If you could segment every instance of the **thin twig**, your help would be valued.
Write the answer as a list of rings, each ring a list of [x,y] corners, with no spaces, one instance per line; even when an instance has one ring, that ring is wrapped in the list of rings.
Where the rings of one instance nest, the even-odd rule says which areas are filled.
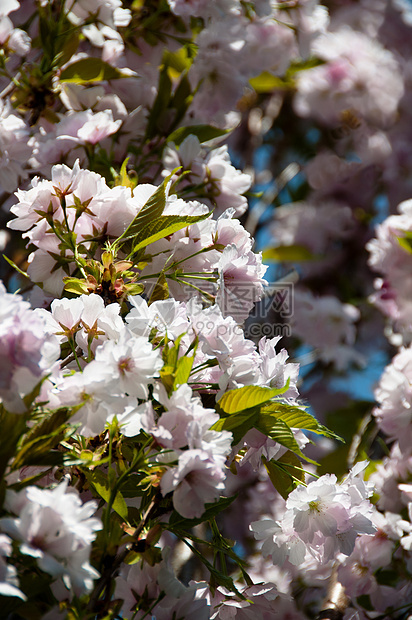
[[[19,71],[14,78],[10,78],[11,80],[9,84],[0,92],[0,99],[2,99],[10,94],[16,88],[16,84],[15,81],[17,81],[20,77],[21,75]]]
[[[116,573],[128,554],[133,548],[144,528],[156,502],[156,495],[152,500],[142,517],[141,521],[134,533],[132,537],[132,541],[127,544],[115,557],[112,563],[104,570],[91,595],[87,608],[87,612],[96,612],[97,604],[102,593],[109,585],[113,577]]]
[[[292,161],[280,174],[275,180],[273,185],[269,189],[265,191],[263,195],[259,201],[249,212],[247,220],[245,224],[245,229],[252,235],[254,234],[258,225],[260,219],[266,210],[273,202],[280,192],[301,170],[300,164]]]

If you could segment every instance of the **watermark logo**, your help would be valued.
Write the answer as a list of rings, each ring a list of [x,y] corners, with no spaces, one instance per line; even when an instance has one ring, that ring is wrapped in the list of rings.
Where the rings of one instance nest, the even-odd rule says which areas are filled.
[[[293,316],[294,310],[293,283],[287,282],[284,283],[278,282],[267,284],[264,290],[264,294],[261,300],[254,305],[245,324],[245,337],[253,340],[257,340],[264,336],[268,338],[279,337],[290,337],[292,333],[291,327],[288,321]]]
[[[245,338],[256,341],[261,339],[264,336],[269,339],[276,337],[290,337],[292,334],[291,325],[283,323],[255,322],[245,324],[244,334]]]
[[[216,297],[216,287],[213,296],[219,306],[223,316],[232,318],[237,325],[225,322],[217,324],[213,321],[207,320],[197,320],[195,328],[197,333],[210,334],[224,339],[234,334],[238,336],[242,335],[255,341],[264,336],[271,338],[278,336],[291,337],[291,327],[289,323],[294,311],[293,282],[274,282],[264,287],[262,298],[255,282],[247,281],[242,282],[234,282],[229,286],[219,290]],[[210,286],[211,298],[213,290]]]
[[[266,286],[264,290],[264,294],[261,300],[257,303],[255,305],[250,314],[250,318],[266,318],[272,316],[277,316],[282,319],[287,320],[293,316],[294,308],[293,287],[293,283],[288,282],[280,283],[271,283]]]

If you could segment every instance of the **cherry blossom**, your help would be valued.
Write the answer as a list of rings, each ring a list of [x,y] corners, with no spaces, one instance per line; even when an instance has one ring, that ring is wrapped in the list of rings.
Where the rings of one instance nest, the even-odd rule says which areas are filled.
[[[357,465],[341,483],[337,483],[336,476],[327,474],[305,486],[299,485],[289,496],[286,502],[286,510],[280,522],[267,519],[250,524],[251,529],[258,540],[264,540],[262,551],[263,555],[272,555],[273,562],[281,564],[287,557],[292,564],[297,565],[303,561],[307,552],[322,562],[333,559],[339,552],[350,556],[359,534],[373,534],[376,528],[372,520],[373,509],[367,498],[372,494],[370,488],[359,476],[364,466]]]
[[[46,620],[82,615],[167,620],[319,618],[334,586],[345,590],[341,609],[345,619],[402,618],[411,612],[412,453],[410,443],[411,243],[411,44],[409,12],[403,0],[317,1],[168,0],[159,3],[104,0],[59,2],[5,0],[0,9],[0,154],[1,216],[0,245],[11,263],[1,263],[0,310],[0,412],[5,438],[0,447],[0,588],[7,616],[39,614]],[[384,372],[361,404],[354,395],[334,391],[363,368],[368,380],[379,363]],[[264,293],[269,283],[290,285],[289,315]],[[262,329],[256,339],[242,328],[246,320]],[[347,446],[336,447],[335,432],[344,435]]]
[[[60,352],[57,338],[48,333],[45,321],[32,310],[27,302],[23,301],[21,297],[8,294],[2,284],[0,284],[0,294],[2,301],[2,305],[0,329],[1,336],[0,355],[1,362],[0,381],[0,398],[6,408],[16,413],[24,413],[27,409],[22,398],[27,395],[48,375],[57,369],[57,362]]]
[[[199,449],[194,449],[183,452],[179,455],[177,467],[167,470],[161,478],[161,490],[164,495],[173,491],[173,503],[176,510],[183,516],[187,518],[199,517],[203,514],[206,503],[210,503],[216,500],[220,492],[224,490],[224,459]]]
[[[77,595],[92,588],[93,580],[97,578],[98,574],[89,563],[90,546],[95,537],[94,531],[101,529],[101,521],[92,516],[97,508],[95,502],[82,503],[76,492],[67,492],[67,480],[51,490],[28,487],[19,493],[9,492],[6,501],[6,508],[18,516],[3,518],[0,523],[0,527],[22,543],[20,549],[23,554],[36,558],[40,568],[55,577],[62,577],[67,587],[72,589]]]

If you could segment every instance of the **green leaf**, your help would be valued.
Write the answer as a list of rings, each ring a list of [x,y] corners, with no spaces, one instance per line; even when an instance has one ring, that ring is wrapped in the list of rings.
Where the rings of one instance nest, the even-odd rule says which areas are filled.
[[[14,470],[28,465],[41,466],[63,464],[64,454],[58,451],[53,451],[66,436],[66,426],[64,425],[59,430],[44,436],[38,437],[24,444],[17,454],[12,466]]]
[[[278,460],[274,459],[270,461],[264,460],[264,464],[270,479],[273,485],[283,498],[287,499],[289,493],[295,489],[299,484],[299,482],[304,483],[305,481],[305,473],[302,468],[300,460],[294,453],[289,450]]]
[[[172,392],[174,387],[175,375],[175,368],[172,366],[164,366],[159,372],[161,380],[169,396]]]
[[[127,284],[126,289],[128,295],[133,296],[140,295],[144,290],[144,285],[137,283],[131,283]]]
[[[50,414],[46,414],[40,422],[35,426],[31,430],[27,437],[27,441],[30,441],[38,437],[49,435],[62,427],[75,412],[72,408],[63,407],[58,409]]]
[[[167,66],[163,66],[159,76],[158,92],[150,112],[147,123],[146,138],[151,139],[158,133],[162,134],[161,121],[164,119],[166,110],[169,106],[172,90],[172,83],[168,74],[168,70]]]
[[[318,475],[329,474],[335,474],[339,478],[347,473],[348,469],[348,459],[350,448],[350,444],[339,445],[338,448],[327,454],[320,460],[320,464],[317,470]]]
[[[189,69],[190,65],[192,64],[192,60],[188,56],[187,50],[184,46],[180,48],[175,52],[172,52],[168,50],[165,50],[163,56],[163,64],[175,70],[179,74]]]
[[[107,478],[109,486],[111,490],[114,489],[116,482],[116,477],[117,479],[116,473],[114,469],[110,467],[107,472]]]
[[[194,360],[194,356],[188,356],[184,355],[178,360],[177,365],[175,376],[174,386],[176,387],[183,384],[187,383],[192,369]]]
[[[200,560],[210,573],[211,577],[210,583],[215,587],[218,585],[222,586],[231,592],[235,592],[240,599],[246,600],[244,596],[239,591],[233,581],[233,578],[216,569],[209,561],[201,551],[189,541],[189,537],[192,541],[194,537],[185,535],[183,533],[177,532],[177,536],[189,547],[194,555]],[[196,542],[201,542],[198,538]]]
[[[364,401],[358,400],[353,402],[348,406],[332,410],[327,413],[326,420],[327,424],[337,433],[344,438],[345,445],[339,445],[333,452],[329,453],[321,459],[318,473],[321,475],[325,473],[334,473],[338,478],[347,472],[348,466],[348,459],[362,460],[362,455],[365,451],[369,453],[371,444],[375,441],[375,425],[371,413],[374,403],[371,401]]]
[[[314,68],[321,65],[325,64],[326,61],[312,56],[306,60],[302,60],[292,61],[286,73],[286,77],[293,77],[296,73]]]
[[[63,463],[64,457],[64,452],[53,451],[65,437],[73,431],[67,425],[67,421],[75,412],[80,406],[76,408],[61,408],[50,414],[45,416],[39,423],[32,428],[25,438],[23,443],[18,451],[15,459],[12,465],[12,469],[18,469],[24,466],[31,465],[40,465],[59,464]]]
[[[133,220],[122,234],[112,245],[113,254],[126,240],[134,238],[137,234],[138,235],[142,228],[147,227],[152,222],[160,217],[164,210],[166,203],[166,187],[171,175],[161,183],[161,184],[150,197]],[[174,174],[175,170],[171,173]]]
[[[0,402],[0,426],[1,430],[0,447],[0,480],[8,465],[9,461],[15,454],[17,445],[21,436],[25,433],[27,417],[22,414],[16,414],[8,412]]]
[[[170,235],[188,226],[206,219],[210,217],[210,213],[206,213],[198,216],[180,216],[178,215],[162,216],[146,225],[146,226],[133,236],[135,241],[135,245],[133,245],[132,254],[133,254],[153,243]]]
[[[60,67],[69,62],[74,55],[77,51],[80,41],[79,32],[73,30],[72,25],[67,21],[67,31],[71,30],[70,31],[70,35],[63,37],[60,34],[60,39],[64,38],[63,42],[62,40],[61,50],[56,59],[58,62],[58,66]]]
[[[142,471],[138,473],[132,473],[128,475],[124,481],[121,486],[121,490],[123,497],[134,498],[138,495],[146,494],[146,491],[143,489],[139,489],[139,485],[141,481],[145,475]]]
[[[63,277],[64,286],[64,290],[68,292],[73,293],[77,295],[88,294],[89,288],[87,282],[83,279],[72,277]]]
[[[398,236],[397,239],[400,246],[410,254],[412,254],[412,239],[408,236]]]
[[[258,76],[250,79],[249,82],[250,86],[258,93],[269,93],[276,89],[280,89],[284,90],[292,87],[294,83],[290,80],[286,79],[274,75],[267,71],[264,71]]]
[[[108,479],[101,470],[95,469],[93,472],[85,470],[83,471],[89,483],[99,495],[101,497],[108,503],[110,499],[112,491]],[[112,507],[124,520],[128,520],[128,509],[122,494],[117,490],[116,496],[113,502]]]
[[[160,371],[161,379],[169,394],[180,385],[184,384],[188,381],[192,368],[197,345],[196,343],[192,349],[194,351],[193,355],[187,355],[188,351],[183,355],[179,357],[180,343],[182,336],[179,336],[176,340],[174,346],[170,348],[164,347],[163,352],[163,356],[165,364]]]
[[[399,582],[399,573],[395,570],[385,569],[387,568],[380,568],[375,574],[376,579],[379,585],[384,585],[396,588]]]
[[[128,175],[127,169],[127,165],[130,159],[128,156],[123,162],[120,169],[119,174],[117,174],[113,170],[114,181],[114,185],[117,186],[129,187],[133,191],[137,184],[137,178],[136,173],[132,177]]]
[[[241,412],[245,410],[268,402],[274,397],[285,393],[289,387],[289,379],[287,383],[283,388],[278,389],[258,386],[246,386],[226,392],[218,402],[216,407],[219,412],[228,415]]]
[[[211,430],[215,430],[220,431],[225,430],[233,433],[232,445],[238,444],[248,431],[255,427],[259,419],[260,411],[259,407],[249,409],[245,412],[234,414],[224,418],[222,418],[212,425]]]
[[[3,253],[3,257],[9,265],[13,268],[21,275],[29,279],[30,279],[30,276],[13,262],[12,260],[5,255]]]
[[[106,81],[128,77],[130,77],[130,73],[125,72],[98,58],[87,57],[89,58],[83,58],[71,64],[61,71],[59,79],[60,82],[74,82],[80,84],[101,81]]]
[[[167,142],[172,142],[177,146],[179,146],[187,136],[192,135],[197,137],[200,143],[202,143],[227,134],[231,131],[229,130],[225,130],[209,125],[192,125],[194,126],[181,127],[172,132],[167,138]]]
[[[257,407],[248,409],[248,410],[222,418],[212,425],[211,429],[217,431],[226,430],[231,432],[240,427],[244,427],[245,432],[251,429],[257,423],[260,413],[260,409]]]
[[[281,419],[277,419],[273,416],[269,414],[260,413],[258,422],[253,426],[258,430],[278,443],[284,446],[307,461],[317,465],[317,463],[311,459],[307,457],[302,453],[290,427]]]
[[[94,544],[94,548],[96,549],[98,556],[106,555],[106,558],[114,557],[117,552],[119,546],[124,535],[124,531],[119,519],[115,518],[110,518],[110,526],[107,528],[102,528],[97,534]],[[105,513],[107,508],[102,510],[102,519],[104,522],[106,515]],[[74,620],[80,620],[77,616]]]
[[[289,427],[302,429],[311,431],[318,434],[341,441],[343,441],[338,435],[318,422],[315,417],[298,407],[278,402],[274,402],[261,409],[264,414],[269,413],[279,419],[283,420]]]
[[[358,400],[352,402],[347,406],[333,409],[326,414],[326,421],[329,427],[330,427],[338,434],[343,437],[346,442],[350,443],[355,433],[359,431],[359,427],[363,424],[363,420],[369,418],[375,402],[368,400]]]
[[[183,116],[193,98],[192,95],[190,81],[185,73],[181,78],[179,83],[175,91],[172,102],[173,107],[177,110],[177,119],[175,119],[175,123]]]
[[[164,347],[162,355],[166,365],[170,366],[175,371],[179,354],[180,342],[182,338],[182,334],[176,338],[174,345],[170,348],[168,345]]]
[[[285,262],[290,261],[303,261],[316,260],[317,257],[310,252],[305,246],[299,245],[291,245],[287,246],[280,246],[272,248],[268,248],[262,252],[262,257],[263,261],[281,261]]]
[[[359,606],[363,607],[366,610],[371,612],[375,612],[375,608],[371,601],[370,596],[369,594],[361,594],[363,595],[357,597],[356,600]],[[377,616],[380,617],[382,616]]]

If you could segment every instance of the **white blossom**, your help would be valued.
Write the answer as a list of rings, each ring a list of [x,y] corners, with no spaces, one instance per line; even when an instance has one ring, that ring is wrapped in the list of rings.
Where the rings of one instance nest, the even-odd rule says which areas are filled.
[[[102,528],[100,520],[92,516],[97,508],[96,502],[91,501],[83,504],[75,490],[68,491],[67,481],[64,481],[52,490],[30,486],[19,492],[7,491],[5,508],[11,513],[17,515],[1,519],[0,528],[20,543],[20,552],[35,558],[40,568],[54,577],[61,577],[66,585],[77,595],[91,590],[94,579],[98,578],[98,573],[89,563],[91,544],[94,540],[96,531]]]

